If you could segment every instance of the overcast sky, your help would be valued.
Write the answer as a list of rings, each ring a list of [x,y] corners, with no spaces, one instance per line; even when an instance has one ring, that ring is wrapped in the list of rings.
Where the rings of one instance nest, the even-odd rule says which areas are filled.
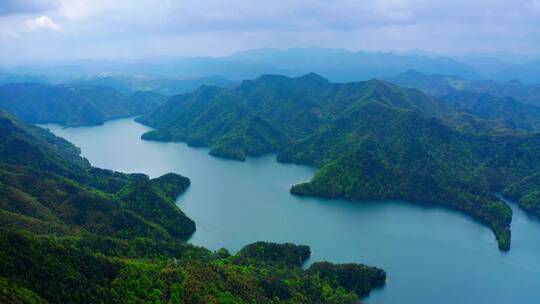
[[[241,50],[265,47],[279,48],[313,46],[375,51],[396,51],[423,50],[447,54],[487,52],[540,53],[540,0],[357,0],[266,0],[262,1],[252,0],[67,0],[0,0],[0,60],[7,62],[27,60],[51,60],[85,58],[131,59],[164,55],[183,56],[222,56]]]

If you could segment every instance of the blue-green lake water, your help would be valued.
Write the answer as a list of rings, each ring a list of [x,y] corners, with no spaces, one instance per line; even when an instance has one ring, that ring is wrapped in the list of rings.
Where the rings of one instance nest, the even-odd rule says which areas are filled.
[[[540,222],[512,205],[514,216],[512,224],[512,250],[507,253],[500,252],[490,229],[453,210],[398,201],[376,202],[355,202],[295,197],[289,193],[290,185],[310,180],[316,169],[303,166],[278,164],[274,155],[252,158],[244,162],[219,159],[208,155],[208,149],[195,149],[181,143],[163,143],[142,141],[139,136],[150,129],[127,118],[109,122],[102,126],[63,129],[53,125],[46,126],[56,134],[65,138],[81,148],[83,155],[95,166],[125,172],[140,172],[156,177],[169,172],[175,172],[191,178],[192,184],[188,191],[177,200],[184,212],[196,222],[197,230],[190,242],[215,250],[224,247],[234,252],[249,243],[260,240],[280,242],[290,242],[309,245],[313,252],[310,262],[324,260],[340,263],[351,262],[364,263],[380,267],[387,271],[388,281],[384,288],[376,290],[364,301],[369,304],[382,303],[448,304],[465,303],[499,303],[540,304]]]

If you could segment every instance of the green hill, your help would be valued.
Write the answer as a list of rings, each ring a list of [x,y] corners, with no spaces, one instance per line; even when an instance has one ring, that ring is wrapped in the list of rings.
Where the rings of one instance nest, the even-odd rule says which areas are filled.
[[[242,82],[239,86],[231,89],[220,89],[216,87],[203,87],[191,94],[179,95],[170,99],[168,103],[147,115],[141,117],[136,120],[157,129],[143,135],[143,139],[173,141],[184,141],[193,146],[209,146],[213,155],[243,160],[248,155],[257,155],[280,151],[316,131],[353,105],[371,99],[380,99],[394,106],[415,109],[429,116],[445,116],[451,109],[416,90],[403,90],[394,85],[376,80],[358,83],[334,84],[315,74],[310,74],[297,78],[291,78],[275,75],[265,75],[255,80]]]
[[[469,113],[479,118],[488,120],[495,131],[512,132],[536,132],[540,130],[540,109],[539,105],[540,85],[530,85],[517,82],[502,83],[493,81],[483,81],[463,79],[459,77],[435,74],[431,75],[425,74],[415,71],[408,71],[395,76],[387,78],[387,80],[402,86],[419,89],[456,108],[460,112]]]
[[[363,271],[344,270],[342,265],[329,264],[329,269],[310,268],[304,271],[301,267],[310,255],[309,247],[287,244],[257,243],[247,247],[236,256],[231,256],[225,249],[214,253],[184,242],[195,230],[195,224],[175,204],[175,199],[190,186],[189,178],[171,173],[152,179],[142,174],[126,174],[91,167],[74,146],[46,130],[25,124],[4,111],[0,111],[0,303],[279,303],[358,303],[358,299],[373,288],[384,285],[386,275],[383,270],[362,265],[355,266]],[[337,280],[340,274],[350,277],[353,282],[361,282],[360,286]]]
[[[316,264],[306,270],[296,266],[289,266],[278,260],[274,263],[259,262],[256,255],[252,260],[239,262],[224,249],[216,253],[183,243],[172,244],[137,239],[125,242],[103,237],[96,237],[80,239],[35,236],[27,233],[6,232],[0,234],[0,302],[5,303],[184,303],[195,304],[218,303],[303,303],[354,304],[359,303],[359,295],[365,295],[373,288],[383,285],[386,278],[385,272],[379,269],[357,264],[341,265],[327,263],[322,267]],[[291,256],[295,254],[295,248],[258,245],[258,250],[266,255]]]
[[[147,208],[160,210],[174,204],[175,198],[187,189],[189,182],[186,178],[176,175],[150,180],[144,175],[129,175],[91,168],[86,160],[79,158],[79,150],[66,141],[42,129],[24,124],[5,112],[0,112],[0,188],[3,194],[2,203],[4,210],[24,217],[30,222],[35,219],[81,231],[124,237],[155,237],[165,239],[171,237],[167,231],[159,222],[164,220],[150,215],[134,205],[142,205]],[[186,237],[195,231],[194,223],[181,212],[161,214],[161,217],[184,224],[174,228],[183,233],[175,233]],[[136,190],[145,196],[137,197],[128,194]],[[174,193],[164,194],[161,188],[174,189]],[[24,227],[24,222],[16,224]]]
[[[413,111],[394,109],[377,102],[361,106],[341,117],[324,130],[289,148],[278,156],[280,161],[315,165],[321,167],[311,182],[294,186],[291,190],[294,194],[345,198],[355,200],[382,199],[402,199],[443,205],[460,210],[474,217],[492,228],[498,240],[501,249],[509,249],[511,212],[507,205],[494,196],[492,192],[540,169],[540,159],[538,155],[540,140],[539,136],[507,137],[496,137],[480,136],[458,132],[435,118],[427,118]]]
[[[355,83],[333,84],[314,73],[297,78],[269,75],[250,81],[245,81],[235,88],[227,89],[204,87],[193,93],[173,97],[163,106],[137,120],[157,129],[143,135],[144,139],[184,141],[191,145],[211,147],[210,154],[243,160],[248,155],[279,152],[278,161],[316,166],[320,169],[310,183],[295,186],[290,190],[295,194],[345,198],[353,200],[398,199],[437,204],[459,210],[484,223],[494,231],[501,249],[508,250],[510,246],[511,209],[492,193],[540,170],[540,137],[536,135],[516,135],[515,131],[501,132],[508,124],[495,119],[499,115],[525,123],[523,119],[504,112],[513,105],[502,104],[494,110],[480,103],[476,107],[485,109],[484,118],[462,111],[456,104],[437,100],[415,89],[405,89],[387,82],[376,80]],[[535,114],[523,108],[522,114]]]
[[[0,84],[0,108],[9,111],[25,121],[31,123],[53,123],[69,127],[85,125],[98,125],[112,119],[137,115],[147,113],[163,103],[167,99],[157,93],[147,92],[137,92],[129,96],[124,96],[112,88],[104,87],[77,85],[55,85],[32,83]]]

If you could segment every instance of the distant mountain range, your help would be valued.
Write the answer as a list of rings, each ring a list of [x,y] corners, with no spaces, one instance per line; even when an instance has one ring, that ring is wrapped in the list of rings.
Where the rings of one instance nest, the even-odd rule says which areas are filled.
[[[220,87],[228,87],[237,83],[220,76],[210,76],[198,78],[186,79],[165,78],[157,77],[115,75],[99,74],[101,75],[90,76],[76,79],[68,83],[72,84],[98,86],[108,86],[126,95],[132,94],[138,91],[151,91],[162,95],[169,96],[191,92],[195,90],[202,85],[212,85]]]
[[[509,67],[501,71],[499,71],[493,74],[492,78],[496,80],[504,81],[508,81],[517,80],[528,83],[540,84],[540,60],[536,60],[525,64],[522,64]]]
[[[315,72],[332,81],[338,82],[357,81],[388,76],[413,68],[427,72],[444,71],[448,73],[470,78],[477,78],[481,76],[475,71],[466,65],[446,57],[419,56],[377,52],[353,52],[341,49],[309,48],[295,48],[286,50],[270,49],[253,50],[237,53],[221,59],[229,63],[235,63],[250,64],[254,66],[267,67],[267,73],[271,73],[296,76],[311,72]]]
[[[464,91],[468,91],[476,93],[487,93],[497,97],[511,97],[520,101],[540,106],[540,84],[527,84],[519,81],[515,81],[502,82],[490,80],[472,80],[454,75],[450,74],[436,73],[424,73],[414,70],[409,70],[399,74],[389,77],[385,77],[384,79],[406,87],[411,87],[420,89],[429,93],[439,95],[446,92],[454,90]]]
[[[0,71],[0,84],[15,83],[28,83],[26,82],[35,83],[47,83],[48,81],[49,80],[45,77],[41,76],[34,75],[36,76],[22,74],[12,73],[7,73]]]
[[[250,50],[223,57],[171,57],[143,60],[136,62],[124,62],[88,60],[42,64],[28,64],[8,67],[4,67],[5,72],[29,75],[44,75],[52,82],[68,82],[77,79],[105,73],[113,75],[141,75],[147,77],[157,77],[179,79],[188,79],[206,77],[210,75],[218,75],[236,81],[255,78],[263,74],[279,74],[289,76],[298,76],[311,72],[315,72],[334,82],[358,81],[391,76],[412,69],[425,73],[437,73],[473,79],[518,80],[529,83],[540,83],[538,62],[522,63],[515,63],[490,57],[465,57],[453,58],[446,56],[427,55],[420,53],[395,53],[352,51],[341,49],[313,48],[269,49]]]

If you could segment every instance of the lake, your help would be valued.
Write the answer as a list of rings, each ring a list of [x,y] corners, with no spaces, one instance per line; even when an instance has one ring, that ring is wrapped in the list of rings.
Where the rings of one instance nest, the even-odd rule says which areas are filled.
[[[139,136],[150,129],[129,119],[119,119],[97,127],[63,128],[52,125],[47,125],[54,133],[67,139],[82,149],[82,154],[95,166],[125,172],[142,172],[154,177],[173,171],[190,178],[192,183],[188,191],[178,199],[178,204],[185,213],[196,222],[197,230],[189,242],[215,250],[224,247],[234,252],[247,244],[259,240],[310,245],[313,252],[310,262],[325,260],[340,263],[352,262],[368,264],[382,268],[387,272],[388,281],[385,287],[374,291],[365,301],[369,304],[416,303],[442,304],[471,303],[503,303],[540,304],[540,221],[529,216],[513,205],[514,215],[512,226],[512,249],[507,254],[499,251],[493,234],[488,228],[455,211],[399,201],[371,202],[353,202],[291,196],[289,192],[290,185],[310,180],[316,169],[303,166],[278,164],[273,155],[248,159],[244,162],[220,159],[208,155],[208,149],[192,148],[182,143],[165,143],[142,141]]]

